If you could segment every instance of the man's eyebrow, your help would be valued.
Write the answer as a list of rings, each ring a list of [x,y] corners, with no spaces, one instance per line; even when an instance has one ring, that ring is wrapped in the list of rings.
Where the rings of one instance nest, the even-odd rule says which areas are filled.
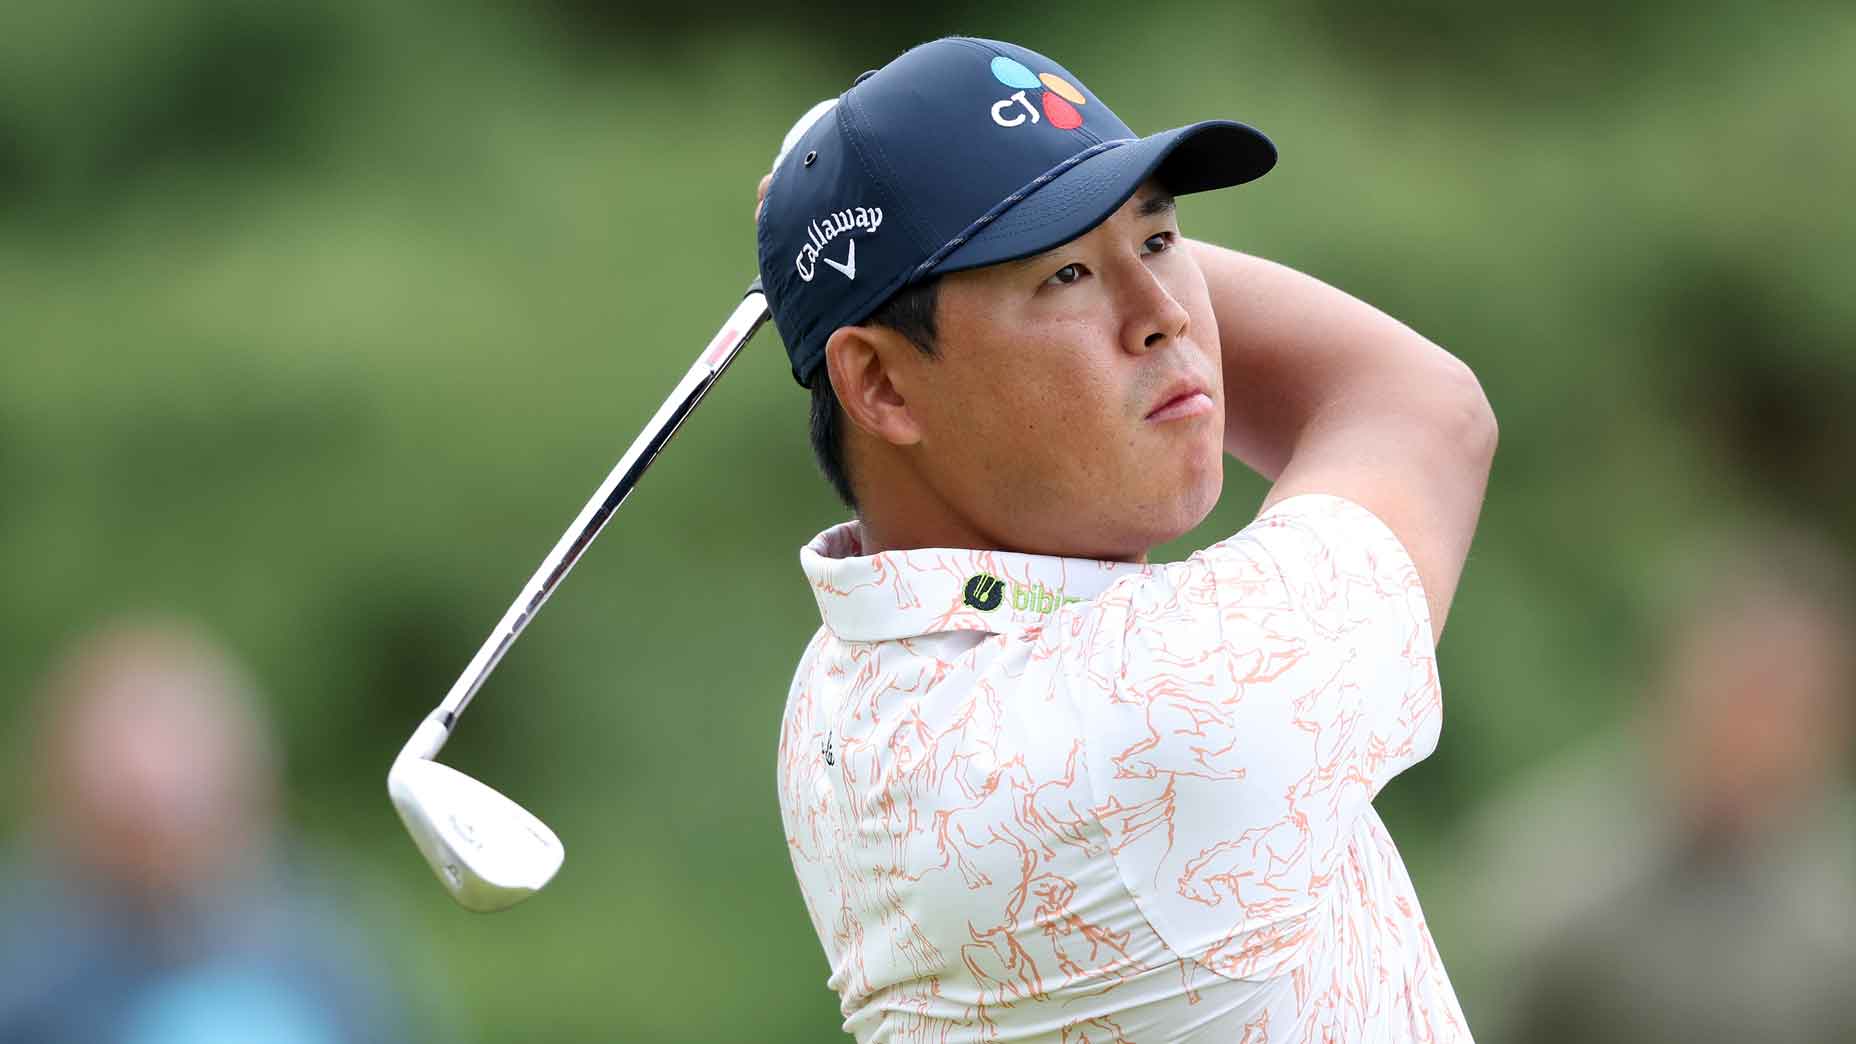
[[[1176,208],[1174,196],[1163,192],[1157,192],[1142,199],[1137,212],[1140,217],[1151,217],[1174,212]]]

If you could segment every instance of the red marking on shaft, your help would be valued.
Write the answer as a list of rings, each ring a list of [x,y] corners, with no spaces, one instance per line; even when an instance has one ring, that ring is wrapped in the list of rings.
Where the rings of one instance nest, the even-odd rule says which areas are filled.
[[[731,326],[725,326],[710,343],[701,359],[704,364],[712,367],[718,365],[726,355],[729,347],[737,340],[735,328]]]

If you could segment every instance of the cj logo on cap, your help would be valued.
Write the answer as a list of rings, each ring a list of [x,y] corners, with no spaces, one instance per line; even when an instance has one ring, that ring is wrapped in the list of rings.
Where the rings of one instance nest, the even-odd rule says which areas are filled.
[[[1000,126],[1009,128],[1040,121],[1039,106],[1034,106],[1028,98],[1026,91],[1042,88],[1040,102],[1043,116],[1052,126],[1064,130],[1072,130],[1082,126],[1083,118],[1076,106],[1086,105],[1086,99],[1080,90],[1061,77],[1051,73],[1034,73],[1023,64],[1008,57],[998,56],[991,61],[991,74],[1005,86],[1018,89],[1012,95],[997,102],[991,108],[992,121]]]

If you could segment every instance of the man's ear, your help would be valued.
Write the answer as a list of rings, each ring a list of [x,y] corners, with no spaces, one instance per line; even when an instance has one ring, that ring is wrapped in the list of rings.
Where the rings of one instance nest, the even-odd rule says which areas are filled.
[[[824,352],[829,380],[848,419],[860,429],[881,440],[901,447],[921,441],[921,430],[903,391],[909,384],[900,370],[923,360],[920,352],[899,333],[881,326],[846,326],[838,328],[828,341]]]

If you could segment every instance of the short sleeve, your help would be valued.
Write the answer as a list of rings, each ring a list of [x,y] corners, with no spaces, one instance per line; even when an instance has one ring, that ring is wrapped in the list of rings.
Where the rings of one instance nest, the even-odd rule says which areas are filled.
[[[1338,861],[1381,787],[1436,748],[1442,706],[1427,605],[1414,564],[1391,531],[1370,512],[1342,498],[1313,494],[1283,501],[1233,537],[1154,574],[1118,583],[1098,600],[1083,671],[1073,689],[1099,814],[1124,881],[1154,927],[1172,948],[1229,977],[1276,975],[1302,959],[1315,928],[1311,915],[1331,889]]]

